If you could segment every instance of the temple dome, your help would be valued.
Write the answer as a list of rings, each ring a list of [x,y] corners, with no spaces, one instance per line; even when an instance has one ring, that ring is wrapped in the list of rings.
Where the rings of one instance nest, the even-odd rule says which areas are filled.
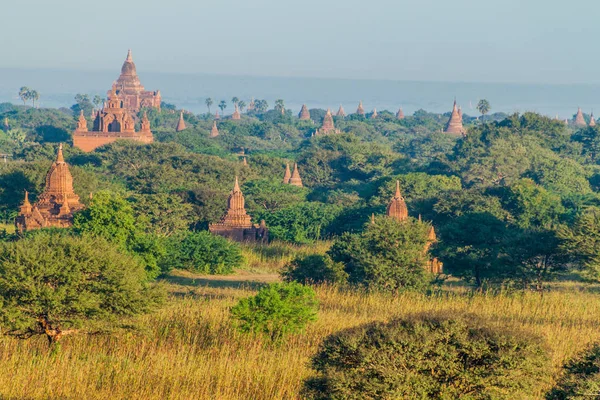
[[[126,59],[121,69],[121,74],[124,75],[137,75],[136,67],[131,55],[131,50],[128,50],[128,54]]]

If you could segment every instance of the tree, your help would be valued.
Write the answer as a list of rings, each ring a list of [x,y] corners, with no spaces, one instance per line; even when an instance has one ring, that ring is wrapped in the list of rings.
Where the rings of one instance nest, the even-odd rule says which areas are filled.
[[[307,189],[281,183],[281,180],[267,179],[261,179],[259,180],[252,180],[244,183],[243,190],[246,200],[246,205],[252,216],[255,212],[263,216],[265,212],[270,213],[274,211],[289,207],[306,200]]]
[[[231,101],[233,105],[234,104],[235,105],[239,103],[239,98],[234,96]]]
[[[485,99],[481,99],[476,106],[478,111],[481,113],[482,117],[482,121],[485,114],[487,114],[491,109],[490,103]]]
[[[419,314],[392,321],[388,323],[376,322],[348,329],[332,334],[323,341],[311,362],[316,374],[305,381],[302,399],[390,399],[409,398],[414,399],[534,399],[541,384],[550,382],[548,371],[550,364],[546,348],[540,338],[529,333],[515,329],[500,328],[472,315],[463,315],[452,312],[451,316],[443,314]]]
[[[170,236],[179,231],[187,230],[192,222],[192,205],[183,202],[180,196],[163,193],[147,195],[138,194],[131,196],[129,200],[132,206],[139,227],[143,227],[146,232],[166,237]]]
[[[71,108],[74,118],[78,118],[82,110],[85,115],[90,115],[94,107],[88,95],[86,94],[77,94],[75,97],[76,104],[74,104]]]
[[[314,290],[293,281],[292,283],[273,283],[261,289],[256,296],[242,299],[231,309],[231,315],[236,321],[238,329],[243,332],[269,335],[272,340],[277,340],[288,334],[301,332],[309,322],[316,320],[318,303]]]
[[[213,104],[214,103],[211,97],[205,99],[205,103],[208,109],[208,113],[210,114],[211,113],[210,108]]]
[[[256,100],[255,103],[255,110],[259,113],[264,113],[266,112],[268,108],[268,104],[266,100]]]
[[[559,380],[557,385],[546,395],[546,400],[562,400],[592,398],[597,398],[600,393],[600,344],[596,343],[563,365],[563,373]]]
[[[262,214],[269,227],[269,234],[273,238],[298,243],[311,243],[315,240],[325,238],[326,230],[336,217],[341,211],[341,207],[315,202],[304,202],[292,205],[275,211],[275,212]]]
[[[117,317],[134,315],[149,310],[161,298],[146,284],[146,275],[142,264],[130,256],[118,251],[115,246],[98,237],[74,237],[59,231],[49,232],[39,231],[18,241],[0,243],[0,321],[10,334],[25,338],[35,335],[45,335],[50,345],[60,341],[62,337],[78,332],[90,331],[97,322],[109,321]]]
[[[104,100],[101,96],[97,95],[94,95],[92,102],[94,105],[96,109],[98,109],[103,105],[104,101]]]
[[[332,260],[330,256],[326,255],[313,254],[306,256],[299,256],[287,264],[281,275],[285,281],[290,282],[295,281],[304,284],[318,284],[322,283],[341,284],[347,283],[348,275],[345,271],[343,263],[337,263]]]
[[[600,281],[600,208],[594,207],[590,207],[577,215],[571,228],[563,226],[559,229],[558,234],[563,241],[561,247],[566,254],[571,258],[573,262],[582,264],[585,276],[589,279],[596,281]]]
[[[428,239],[428,232],[431,226],[412,219],[400,222],[393,218],[380,216],[365,225],[364,230],[361,234],[345,234],[335,241],[328,253],[334,261],[343,263],[349,276],[349,282],[377,290],[394,291],[405,289],[422,289],[429,284],[430,279],[425,269],[428,260],[428,256],[425,251]]]
[[[222,114],[223,114],[225,109],[227,108],[227,104],[225,100],[221,100],[218,106],[221,110]]]
[[[281,113],[282,115],[285,111],[284,99],[283,101],[283,99],[277,99],[275,102],[275,110]]]
[[[27,103],[25,102],[29,100],[30,89],[28,87],[24,86],[19,89],[18,95],[21,100],[22,100],[24,105]]]
[[[30,90],[28,96],[32,101],[32,105],[35,109],[35,102],[39,100],[39,93],[35,90]]]
[[[238,106],[240,110],[240,112],[243,112],[244,108],[246,107],[246,103],[242,100],[241,99],[238,103]]]

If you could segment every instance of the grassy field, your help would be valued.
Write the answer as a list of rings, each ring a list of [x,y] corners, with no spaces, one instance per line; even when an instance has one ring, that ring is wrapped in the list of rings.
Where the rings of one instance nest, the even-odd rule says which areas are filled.
[[[232,327],[228,310],[239,298],[251,295],[266,282],[278,281],[276,270],[286,256],[281,253],[262,255],[255,249],[245,249],[255,254],[257,264],[230,276],[199,276],[176,270],[166,281],[170,299],[159,311],[128,321],[129,329],[120,329],[110,335],[80,335],[65,338],[60,351],[53,353],[48,351],[45,339],[37,338],[26,341],[0,336],[0,399],[297,399],[302,380],[310,373],[309,359],[322,339],[332,332],[374,320],[387,320],[411,313],[434,310],[467,311],[489,318],[497,325],[514,324],[543,336],[552,350],[552,358],[555,369],[548,374],[556,374],[562,362],[591,342],[600,339],[599,287],[564,282],[542,296],[535,293],[519,293],[511,295],[473,294],[460,286],[444,289],[434,295],[406,294],[395,296],[362,293],[358,291],[344,292],[332,287],[316,287],[321,305],[317,322],[309,326],[305,334],[290,337],[280,345],[273,345],[258,338],[240,334]],[[274,264],[261,266],[257,262],[262,258],[267,261],[275,259]],[[539,397],[548,388],[539,387]],[[325,246],[305,250],[322,251]]]

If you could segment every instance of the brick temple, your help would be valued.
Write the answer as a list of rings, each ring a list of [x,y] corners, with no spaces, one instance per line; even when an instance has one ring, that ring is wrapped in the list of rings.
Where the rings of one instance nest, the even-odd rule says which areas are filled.
[[[301,108],[301,110],[299,114],[299,119],[302,120],[309,120],[311,119],[309,111],[306,105],[304,103]]]
[[[56,159],[51,166],[46,176],[45,183],[45,188],[42,193],[38,196],[38,200],[32,205],[29,200],[28,192],[25,192],[24,200],[17,217],[15,221],[16,228],[19,233],[31,230],[49,227],[63,228],[72,226],[73,220],[73,213],[84,208],[84,205],[80,203],[79,196],[74,193],[73,186],[73,179],[68,167],[64,160],[61,143],[58,150]]]
[[[576,115],[574,121],[575,126],[582,127],[586,127],[587,125],[580,107],[579,107]]]
[[[119,139],[124,139],[135,140],[144,143],[149,143],[153,142],[153,137],[148,119],[145,113],[141,121],[141,130],[135,131],[135,122],[129,110],[125,109],[123,102],[118,96],[114,87],[113,91],[109,94],[109,98],[102,110],[97,112],[94,119],[92,130],[88,132],[87,122],[82,112],[79,118],[76,129],[73,134],[73,145],[78,148],[86,152],[90,152],[101,146],[111,143]]]
[[[321,128],[317,129],[315,133],[316,135],[320,135],[332,133],[339,133],[341,132],[337,129],[335,127],[332,114],[330,109],[328,109],[324,118],[322,124]]]
[[[450,118],[447,123],[445,127],[444,132],[449,134],[456,135],[465,135],[465,130],[463,126],[461,114],[458,108],[455,100],[453,105],[453,109]]]
[[[136,114],[142,108],[156,108],[160,110],[161,104],[161,95],[159,90],[155,91],[146,91],[137,74],[136,66],[132,58],[131,50],[129,50],[125,61],[121,69],[121,73],[117,81],[113,84],[113,88],[107,92],[108,97],[114,90],[118,97],[123,103],[123,107]]]

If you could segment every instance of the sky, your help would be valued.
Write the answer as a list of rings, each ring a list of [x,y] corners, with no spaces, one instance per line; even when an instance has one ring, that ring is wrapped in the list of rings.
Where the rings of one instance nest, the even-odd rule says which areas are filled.
[[[147,71],[178,73],[213,73],[230,75],[380,79],[419,81],[544,83],[560,84],[579,83],[600,83],[600,52],[595,49],[600,30],[597,18],[600,13],[600,1],[594,0],[477,0],[249,0],[209,1],[197,0],[3,0],[11,3],[2,7],[0,27],[0,68],[46,68],[88,70],[114,70],[121,65],[128,49],[132,49],[135,62]]]

